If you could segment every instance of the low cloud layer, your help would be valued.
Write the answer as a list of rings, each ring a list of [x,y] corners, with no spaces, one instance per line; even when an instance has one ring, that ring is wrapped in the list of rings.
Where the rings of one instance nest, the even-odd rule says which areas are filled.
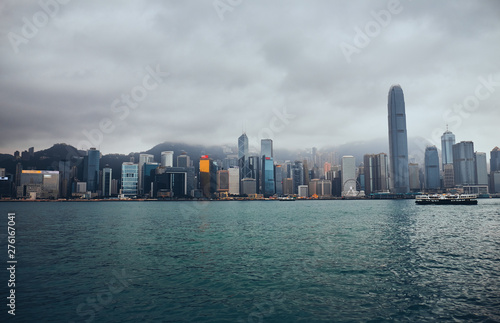
[[[448,125],[459,140],[473,140],[478,151],[489,151],[500,142],[496,136],[500,117],[500,66],[497,61],[500,50],[500,3],[496,1],[269,1],[68,1],[48,0],[30,3],[12,0],[0,4],[0,153],[11,153],[34,146],[37,151],[61,141],[84,149],[86,144],[98,146],[104,153],[142,151],[164,141],[176,141],[194,144],[235,144],[243,130],[257,146],[261,136],[274,138],[276,147],[288,149],[332,146],[387,137],[387,94],[391,84],[400,84],[405,92],[408,136],[426,138],[439,146],[439,137]]]

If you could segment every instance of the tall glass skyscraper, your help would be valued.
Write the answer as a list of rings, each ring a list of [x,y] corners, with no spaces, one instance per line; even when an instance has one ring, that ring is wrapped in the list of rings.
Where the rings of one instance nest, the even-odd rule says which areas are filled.
[[[262,193],[266,196],[270,196],[275,194],[275,183],[274,172],[273,149],[273,144],[271,139],[261,139],[261,147],[262,169],[263,178],[262,189]]]
[[[121,190],[121,194],[128,197],[132,197],[138,195],[138,165],[130,162],[123,162],[122,165],[122,173]]]
[[[425,154],[425,188],[429,190],[435,190],[440,188],[439,158],[437,148],[434,146],[426,147]]]
[[[388,100],[388,118],[389,140],[390,170],[390,176],[391,188],[394,193],[409,193],[409,187],[408,154],[405,106],[404,97],[402,89],[399,85],[394,85],[389,89]]]
[[[444,170],[444,165],[449,164],[453,164],[453,154],[452,147],[455,143],[455,135],[447,129],[443,134],[441,137],[442,160],[442,165],[443,165],[442,169]]]
[[[246,134],[244,132],[238,139],[238,159],[240,159],[243,157],[248,157],[248,151],[249,147],[248,138]]]
[[[453,161],[455,184],[458,185],[467,185],[465,184],[473,185],[477,183],[476,176],[475,165],[474,150],[474,146],[472,141],[463,141],[452,146],[453,156]]]
[[[87,190],[94,193],[98,191],[99,185],[99,171],[100,151],[95,148],[91,148],[87,152],[87,156],[84,157],[84,180],[87,184]]]

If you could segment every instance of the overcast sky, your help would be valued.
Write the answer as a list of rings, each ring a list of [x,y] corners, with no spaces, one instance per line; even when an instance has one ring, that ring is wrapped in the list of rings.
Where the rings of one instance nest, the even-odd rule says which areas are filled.
[[[500,143],[500,1],[244,1],[235,0],[181,1],[70,1],[64,5],[54,0],[30,1],[7,0],[0,3],[0,153],[11,153],[33,146],[39,151],[61,141],[84,149],[88,144],[99,147],[103,153],[126,153],[146,150],[161,142],[170,141],[218,145],[235,144],[244,129],[253,144],[260,141],[260,136],[273,138],[275,148],[318,148],[387,137],[387,94],[391,85],[400,84],[405,94],[408,136],[437,140],[448,123],[458,140],[474,140],[476,150],[488,152]]]

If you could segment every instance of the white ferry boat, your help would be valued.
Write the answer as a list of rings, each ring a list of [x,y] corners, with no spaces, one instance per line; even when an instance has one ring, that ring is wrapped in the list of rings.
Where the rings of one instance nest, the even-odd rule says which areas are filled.
[[[433,204],[440,205],[446,205],[450,204],[455,205],[477,205],[478,201],[477,200],[477,196],[473,194],[435,194],[433,195],[420,195],[416,196],[416,204],[423,205]]]

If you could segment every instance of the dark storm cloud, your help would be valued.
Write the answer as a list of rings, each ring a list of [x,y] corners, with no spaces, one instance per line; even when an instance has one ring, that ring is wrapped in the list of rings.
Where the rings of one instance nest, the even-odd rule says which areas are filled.
[[[482,78],[500,80],[500,68],[497,57],[500,47],[500,7],[497,1],[400,1],[398,5],[391,1],[245,1],[233,6],[222,0],[230,9],[223,12],[215,8],[212,1],[71,1],[64,5],[50,0],[39,2],[11,1],[0,6],[0,129],[0,152],[8,153],[31,146],[42,149],[58,141],[76,145],[86,139],[84,132],[98,131],[102,120],[112,121],[113,130],[99,138],[98,145],[104,153],[141,151],[165,140],[207,144],[234,144],[243,129],[258,144],[259,135],[269,134],[284,148],[299,148],[337,145],[387,136],[387,91],[392,84],[400,83],[405,93],[409,135],[433,139],[433,132],[443,130],[447,122],[460,140],[474,140],[477,150],[487,151],[499,144],[493,139],[499,116],[500,86],[493,84],[488,98],[469,110],[454,107],[473,95]],[[398,11],[388,16],[387,24],[379,23],[379,29],[348,57],[342,52],[342,44],[356,45],[359,30],[364,32],[395,4]],[[147,68],[169,73],[154,88],[138,93],[150,73]],[[23,30],[25,24],[47,12],[54,14],[38,27],[35,36],[25,37]],[[131,97],[133,92],[145,95],[134,108],[112,109],[113,103],[118,99],[123,106],[123,95]],[[286,123],[272,125],[276,112],[285,109],[293,117]],[[25,42],[13,46],[12,33],[24,38]]]

